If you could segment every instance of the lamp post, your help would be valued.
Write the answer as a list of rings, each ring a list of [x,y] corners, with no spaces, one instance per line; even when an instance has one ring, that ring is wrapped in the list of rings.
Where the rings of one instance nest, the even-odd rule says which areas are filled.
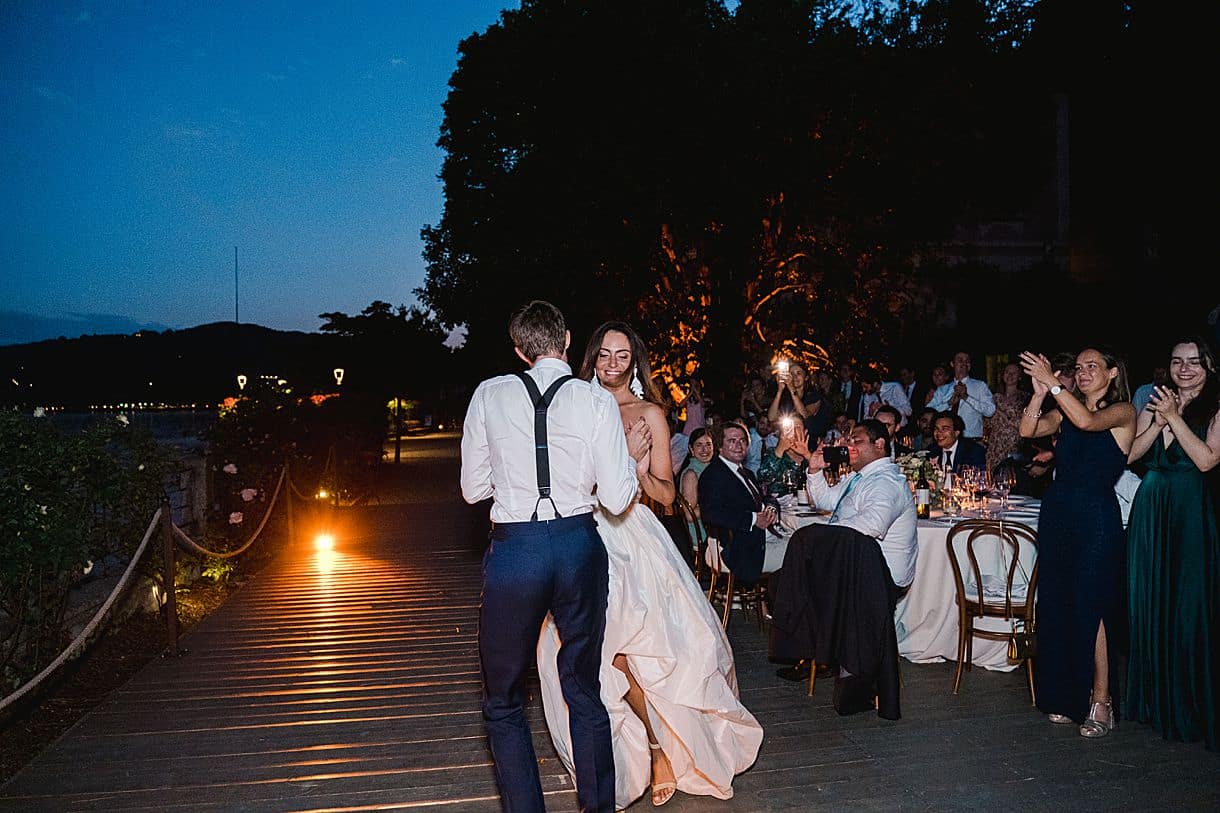
[[[336,442],[332,433],[332,460],[335,466],[333,483],[334,493],[333,499],[336,507],[339,505],[339,493],[340,495],[337,453]],[[345,372],[344,368],[340,367],[335,367],[332,372],[336,383],[336,388],[341,387]]]
[[[396,392],[394,402],[395,406],[394,413],[395,434],[394,455],[394,462],[396,465],[400,463],[401,453],[401,435],[402,431],[401,412],[401,395]]]
[[[247,383],[247,376],[243,374],[237,374],[237,381],[239,388],[239,392],[243,391]]]

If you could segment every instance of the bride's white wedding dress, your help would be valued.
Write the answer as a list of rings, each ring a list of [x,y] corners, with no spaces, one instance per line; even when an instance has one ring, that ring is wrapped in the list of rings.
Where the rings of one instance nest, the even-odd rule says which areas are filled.
[[[632,673],[646,695],[652,727],[673,768],[678,789],[686,793],[731,799],[733,777],[753,765],[763,736],[761,725],[739,701],[732,649],[713,609],[663,525],[648,507],[636,502],[620,517],[596,513],[599,532],[608,552],[609,586],[606,630],[600,675],[602,698],[609,714],[616,775],[616,805],[621,810],[641,796],[651,784],[651,760],[644,726],[623,698],[629,686],[624,675],[611,663],[616,653],[626,654]],[[568,714],[557,675],[558,632],[549,614],[543,625],[538,647],[538,668],[546,720],[558,755],[573,776]]]

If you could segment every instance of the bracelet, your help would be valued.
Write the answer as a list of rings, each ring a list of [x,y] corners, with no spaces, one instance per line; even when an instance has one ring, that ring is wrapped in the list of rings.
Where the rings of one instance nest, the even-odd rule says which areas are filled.
[[[1036,412],[1032,413],[1027,410],[1022,412],[1023,417],[1028,417],[1036,419],[1040,418],[1042,414],[1042,410],[1037,410]]]

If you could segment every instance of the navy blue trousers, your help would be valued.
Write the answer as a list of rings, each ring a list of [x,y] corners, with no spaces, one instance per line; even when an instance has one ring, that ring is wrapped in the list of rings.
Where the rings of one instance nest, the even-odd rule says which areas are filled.
[[[591,513],[548,521],[495,524],[483,564],[483,588],[480,612],[479,644],[484,692],[483,714],[501,796],[502,809],[511,813],[544,813],[544,804],[535,751],[524,709],[523,681],[530,665],[535,662],[537,641],[546,612],[551,612],[562,641],[557,658],[562,693],[568,705],[578,800],[581,811],[614,811],[614,768],[608,715],[600,697],[600,672],[608,589],[607,556]]]

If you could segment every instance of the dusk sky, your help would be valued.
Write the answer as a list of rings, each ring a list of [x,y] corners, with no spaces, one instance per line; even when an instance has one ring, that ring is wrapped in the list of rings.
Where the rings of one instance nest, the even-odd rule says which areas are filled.
[[[65,3],[20,1],[3,3],[0,32],[0,344],[90,333],[130,333],[141,327],[182,328],[234,318],[234,248],[237,252],[240,320],[282,330],[317,331],[322,312],[357,313],[376,299],[410,306],[424,277],[420,228],[440,221],[443,201],[439,172],[444,155],[435,145],[459,40],[498,21],[500,9],[520,7],[510,0],[358,0],[342,3],[151,2]]]

